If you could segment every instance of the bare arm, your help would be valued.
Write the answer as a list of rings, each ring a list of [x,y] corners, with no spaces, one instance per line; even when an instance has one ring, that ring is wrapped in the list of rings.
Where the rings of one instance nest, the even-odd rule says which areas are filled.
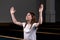
[[[42,24],[43,20],[42,14],[43,10],[43,4],[41,4],[41,7],[39,9],[39,24]]]
[[[17,24],[18,25],[22,25],[22,23],[17,21],[14,15],[14,13],[17,11],[13,8],[15,7],[11,7],[10,12],[12,19],[13,23]]]
[[[42,14],[43,10],[43,4],[41,4],[41,7],[39,9],[39,19],[37,24],[35,25],[38,26],[40,24],[42,24],[43,20]]]

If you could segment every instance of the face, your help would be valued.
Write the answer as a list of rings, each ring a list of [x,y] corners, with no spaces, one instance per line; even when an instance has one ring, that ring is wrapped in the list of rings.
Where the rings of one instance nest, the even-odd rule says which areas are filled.
[[[30,13],[27,13],[26,18],[27,21],[31,21],[32,19],[32,17]]]

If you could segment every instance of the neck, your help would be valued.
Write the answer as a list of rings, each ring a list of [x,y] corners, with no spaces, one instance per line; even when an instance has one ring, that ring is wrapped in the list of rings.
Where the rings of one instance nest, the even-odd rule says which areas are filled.
[[[32,21],[27,21],[27,24],[30,24],[31,22]]]

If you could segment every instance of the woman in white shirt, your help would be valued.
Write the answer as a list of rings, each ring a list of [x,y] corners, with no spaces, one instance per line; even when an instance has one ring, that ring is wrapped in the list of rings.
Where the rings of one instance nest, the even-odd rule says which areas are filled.
[[[42,24],[42,15],[43,9],[43,5],[42,3],[39,9],[39,20],[40,21],[36,22],[36,18],[34,13],[32,12],[28,12],[26,16],[26,22],[18,22],[15,17],[14,14],[16,11],[13,6],[12,8],[11,6],[10,12],[12,19],[13,23],[15,23],[15,24],[23,26],[24,34],[24,40],[36,40],[36,30],[39,24]]]

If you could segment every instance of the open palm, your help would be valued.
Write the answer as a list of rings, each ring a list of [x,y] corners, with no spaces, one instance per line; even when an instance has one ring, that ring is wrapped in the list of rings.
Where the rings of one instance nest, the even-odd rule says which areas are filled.
[[[42,12],[43,10],[43,5],[42,3],[39,9],[39,12]]]
[[[14,14],[16,10],[15,11],[14,7],[11,7],[10,9],[10,13],[13,14]]]

